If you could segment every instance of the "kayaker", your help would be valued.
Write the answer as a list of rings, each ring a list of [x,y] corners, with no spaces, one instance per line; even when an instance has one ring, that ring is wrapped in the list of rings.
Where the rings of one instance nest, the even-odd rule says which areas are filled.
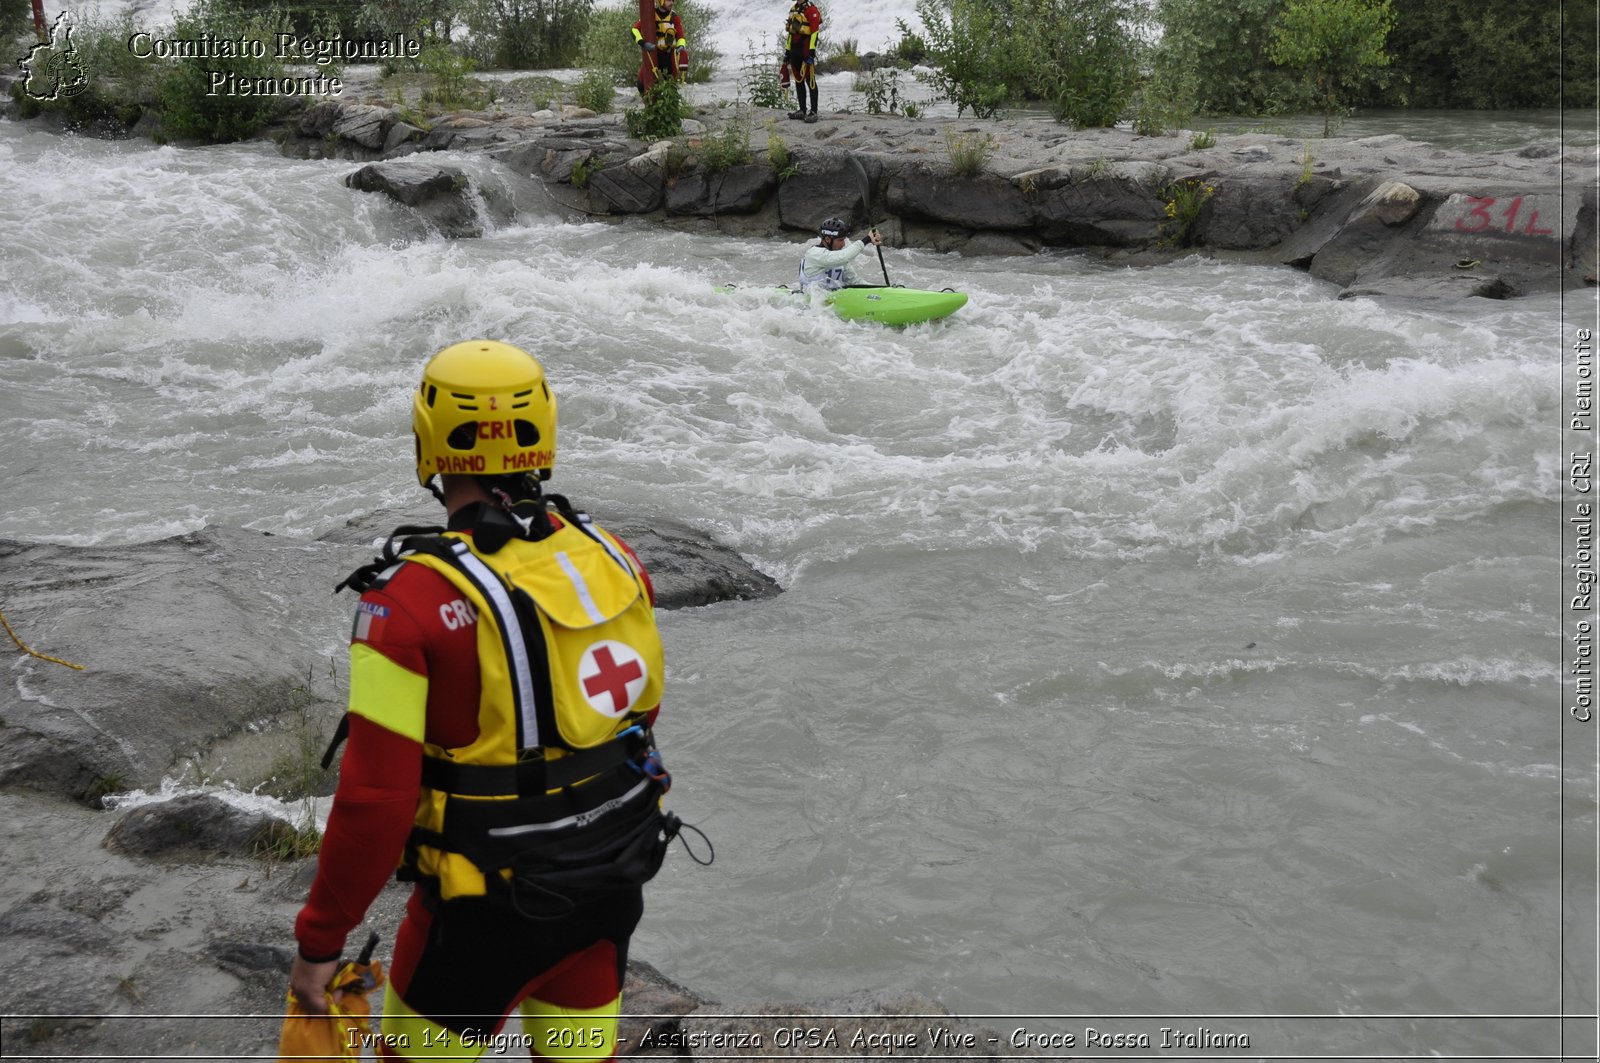
[[[794,0],[785,24],[786,56],[785,61],[794,78],[798,108],[789,114],[789,118],[814,123],[818,120],[818,90],[815,69],[817,45],[822,19],[821,11],[813,0]],[[807,110],[808,92],[810,107],[809,114]]]
[[[687,79],[689,70],[689,55],[684,27],[681,19],[674,11],[674,0],[656,0],[654,7],[656,38],[653,42],[645,38],[643,21],[636,21],[631,28],[636,43],[641,49],[641,65],[636,84],[641,96],[646,92],[646,75],[653,69],[656,78],[673,78],[681,83]]]
[[[835,216],[824,221],[819,228],[819,243],[807,248],[799,268],[799,282],[802,290],[809,291],[814,287],[829,289],[857,286],[862,283],[854,270],[853,261],[867,246],[862,240],[846,241],[846,223]],[[882,242],[881,234],[874,228],[868,235],[871,245],[880,246]]]
[[[348,713],[339,727],[348,740],[313,884],[296,922],[291,991],[308,1011],[327,1013],[324,991],[344,945],[391,873],[415,884],[396,938],[379,1042],[380,1056],[403,1058],[477,1058],[515,1008],[537,1057],[611,1059],[629,943],[642,912],[642,883],[653,875],[681,822],[659,806],[669,780],[651,738],[662,690],[663,664],[650,580],[633,552],[558,495],[542,493],[556,455],[556,402],[537,359],[507,343],[474,339],[447,347],[428,361],[412,400],[417,479],[445,506],[449,529],[399,528],[378,559],[345,581],[361,593],[351,639]]]

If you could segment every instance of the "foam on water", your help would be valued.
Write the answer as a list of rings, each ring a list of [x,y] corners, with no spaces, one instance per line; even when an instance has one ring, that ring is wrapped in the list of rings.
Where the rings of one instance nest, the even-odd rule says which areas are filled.
[[[313,825],[320,831],[325,829],[332,798],[306,798],[287,802],[267,794],[243,791],[232,785],[190,782],[168,776],[155,790],[136,789],[104,796],[101,806],[110,811],[119,811],[169,802],[180,797],[203,795],[212,796],[235,808],[248,812],[266,814],[298,826]]]
[[[1193,261],[1156,274],[1100,270],[1072,258],[969,271],[970,308],[950,320],[896,332],[849,323],[754,288],[723,296],[711,288],[727,275],[783,279],[794,257],[748,241],[641,235],[623,227],[521,223],[469,244],[428,240],[403,211],[337,185],[344,165],[271,161],[250,148],[208,154],[67,145],[34,153],[52,159],[42,201],[17,206],[16,224],[35,218],[11,291],[46,292],[55,304],[20,320],[9,336],[17,384],[44,394],[62,367],[71,383],[52,398],[61,417],[33,422],[36,443],[58,446],[89,418],[104,428],[95,445],[169,454],[181,472],[243,475],[295,466],[356,469],[395,444],[416,356],[467,334],[507,335],[539,349],[563,384],[565,445],[592,484],[664,507],[669,492],[720,510],[737,497],[753,538],[737,543],[780,568],[845,557],[876,537],[875,518],[900,512],[978,542],[1130,557],[1174,547],[1246,558],[1373,540],[1414,525],[1470,519],[1499,505],[1554,497],[1527,428],[1548,421],[1556,395],[1527,331],[1543,306],[1462,321],[1332,299],[1326,287],[1280,271]],[[939,287],[953,266],[939,255],[895,253],[896,280]],[[123,183],[109,215],[72,209],[104,175]],[[844,522],[813,536],[807,507],[825,498]],[[119,268],[117,285],[86,269],[89,261]],[[58,246],[82,247],[87,257],[47,255]],[[644,238],[664,259],[639,261]]]

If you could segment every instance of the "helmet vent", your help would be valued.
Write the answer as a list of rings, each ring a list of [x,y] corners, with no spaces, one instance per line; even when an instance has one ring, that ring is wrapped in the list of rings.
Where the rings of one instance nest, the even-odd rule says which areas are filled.
[[[532,423],[518,418],[514,423],[514,427],[517,444],[521,447],[531,447],[538,444],[541,437],[538,428]]]
[[[435,385],[429,384],[426,391],[425,403],[429,408],[433,408],[436,398],[438,389]]]
[[[478,425],[477,421],[469,421],[460,425],[449,433],[446,442],[453,449],[463,451],[469,451],[473,449],[476,442]]]

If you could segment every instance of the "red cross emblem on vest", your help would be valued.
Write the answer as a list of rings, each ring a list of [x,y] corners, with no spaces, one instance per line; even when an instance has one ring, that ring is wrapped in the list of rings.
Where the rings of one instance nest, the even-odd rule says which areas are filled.
[[[614,718],[624,715],[640,695],[646,683],[647,673],[644,661],[633,648],[622,642],[607,640],[592,644],[584,653],[578,665],[578,678],[586,699],[592,708],[603,715]]]

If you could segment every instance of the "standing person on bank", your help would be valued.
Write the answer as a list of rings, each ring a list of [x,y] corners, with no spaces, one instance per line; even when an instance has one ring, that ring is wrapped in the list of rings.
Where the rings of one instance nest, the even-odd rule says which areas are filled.
[[[689,69],[689,55],[683,23],[674,10],[675,0],[656,0],[654,7],[656,37],[653,42],[645,38],[643,21],[636,21],[631,28],[636,43],[642,50],[641,65],[636,84],[641,96],[645,94],[647,73],[653,69],[656,78],[669,78],[681,83],[687,80]]]
[[[417,475],[448,511],[448,529],[398,528],[378,558],[345,581],[362,593],[352,634],[347,746],[313,884],[294,927],[299,948],[290,988],[305,1009],[323,1014],[339,953],[391,873],[415,884],[396,938],[383,1012],[380,1054],[391,1059],[476,1058],[518,1007],[537,1059],[612,1057],[630,937],[642,915],[642,883],[653,876],[680,821],[658,807],[669,783],[651,734],[662,691],[663,662],[650,582],[634,553],[559,496],[542,494],[556,457],[556,403],[538,360],[505,342],[473,340],[446,347],[427,363],[412,403]]]
[[[818,120],[818,91],[815,69],[817,45],[822,19],[821,11],[812,0],[794,0],[785,25],[786,51],[785,63],[793,74],[798,106],[797,110],[789,114],[789,118],[814,123]],[[808,92],[810,109],[808,114],[807,107]]]
[[[854,269],[853,261],[867,246],[863,241],[848,241],[845,235],[846,225],[841,218],[829,218],[819,228],[819,244],[808,247],[803,256],[799,269],[799,281],[801,289],[808,292],[814,288],[828,290],[862,285]],[[869,234],[870,244],[881,247],[882,237],[874,228]]]

